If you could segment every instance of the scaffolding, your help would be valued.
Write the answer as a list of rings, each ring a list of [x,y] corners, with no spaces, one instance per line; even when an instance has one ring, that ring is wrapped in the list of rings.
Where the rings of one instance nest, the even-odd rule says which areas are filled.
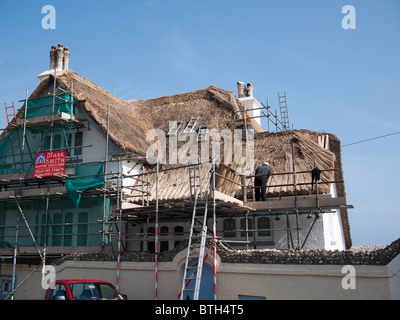
[[[250,120],[257,119],[261,122],[262,119],[266,119],[266,124],[267,128],[266,132],[278,132],[291,130],[289,120],[288,113],[288,109],[286,99],[286,91],[282,97],[278,92],[278,99],[280,111],[280,118],[278,115],[278,111],[273,112],[269,109],[273,108],[269,104],[269,99],[267,99],[266,105],[263,103],[261,103],[261,107],[251,108],[247,108],[245,104],[243,110],[239,110],[235,111],[235,115],[234,120],[235,124],[235,128],[241,128],[245,129],[251,126]],[[249,113],[252,114],[256,112],[260,112],[260,115],[253,116],[249,116]],[[293,130],[293,123],[292,128]]]
[[[0,228],[0,243],[2,248],[14,247],[12,253],[2,256],[2,260],[11,259],[13,263],[13,272],[10,292],[7,297],[13,299],[14,293],[19,287],[16,282],[16,268],[17,260],[39,257],[42,268],[42,280],[46,269],[47,246],[62,245],[60,239],[64,236],[64,245],[72,245],[71,240],[75,236],[78,245],[85,245],[84,237],[99,235],[94,231],[97,225],[101,224],[102,246],[104,248],[107,222],[105,218],[107,197],[103,197],[103,219],[99,221],[80,221],[73,223],[71,216],[71,221],[51,221],[50,214],[53,206],[59,208],[68,194],[66,190],[80,179],[87,178],[98,184],[106,186],[107,158],[103,161],[81,164],[82,149],[92,147],[82,145],[81,141],[75,141],[75,148],[70,143],[70,132],[75,129],[78,131],[85,127],[84,123],[75,117],[73,94],[73,81],[69,93],[57,86],[56,74],[54,74],[53,92],[49,92],[47,97],[41,98],[29,98],[27,90],[25,99],[20,101],[24,103],[22,108],[16,114],[14,102],[11,109],[5,104],[7,127],[3,130],[0,145],[1,154],[0,159],[0,191],[1,195],[0,200],[3,222]],[[33,172],[36,155],[46,152],[50,153],[65,151],[65,172],[61,174],[53,174],[41,176]],[[99,197],[99,190],[95,189],[90,192],[88,199],[83,199],[83,203],[89,201],[91,206]],[[37,211],[36,223],[28,220],[24,206]],[[18,251],[20,246],[33,246],[37,250],[28,254],[22,254]],[[16,212],[15,224],[5,223],[7,217],[6,212]],[[14,245],[5,240],[11,237],[14,229]],[[74,189],[79,203],[82,191]],[[32,142],[36,136],[40,136],[38,142]],[[32,139],[27,139],[28,132]],[[60,143],[64,138],[65,144]]]
[[[228,245],[235,243],[245,244],[248,249],[251,242],[257,248],[256,232],[287,231],[287,247],[299,249],[303,248],[314,225],[320,214],[331,212],[333,207],[320,207],[319,184],[336,184],[344,181],[316,181],[315,208],[307,209],[299,209],[296,178],[296,174],[312,172],[296,172],[294,150],[292,172],[274,173],[270,175],[293,175],[293,183],[284,186],[293,186],[295,207],[283,209],[257,210],[251,207],[252,201],[248,200],[247,194],[256,188],[250,183],[255,176],[243,174],[238,181],[218,173],[214,153],[209,161],[193,163],[161,169],[157,158],[154,170],[146,171],[144,164],[140,173],[123,172],[121,165],[124,161],[147,162],[148,158],[133,156],[129,153],[113,155],[109,154],[109,118],[113,108],[108,104],[106,138],[103,161],[82,163],[82,149],[92,147],[92,145],[70,145],[68,137],[73,129],[79,130],[86,127],[83,121],[75,117],[76,104],[73,100],[73,82],[69,93],[56,87],[56,76],[54,76],[53,93],[49,93],[46,104],[36,99],[29,100],[27,91],[22,113],[16,113],[14,104],[12,114],[6,104],[8,126],[4,131],[3,141],[10,143],[12,150],[6,155],[2,152],[0,164],[1,179],[0,188],[4,189],[0,204],[4,207],[14,206],[17,212],[15,224],[0,225],[0,243],[5,243],[5,238],[11,238],[4,230],[14,230],[13,253],[1,257],[13,261],[12,287],[8,297],[13,299],[15,292],[26,279],[17,285],[16,280],[16,261],[25,257],[18,251],[20,243],[26,243],[26,239],[30,239],[36,250],[24,258],[39,257],[40,263],[31,274],[41,266],[43,278],[47,258],[59,257],[59,253],[48,254],[47,250],[49,246],[63,246],[59,238],[73,246],[72,237],[76,237],[76,247],[79,243],[85,247],[85,237],[100,237],[101,248],[103,252],[112,244],[111,237],[117,237],[117,256],[116,285],[120,287],[120,264],[122,252],[128,251],[128,242],[154,241],[155,281],[154,299],[158,300],[158,262],[161,249],[159,243],[163,240],[186,241],[191,237],[188,232],[171,233],[159,230],[160,218],[167,220],[178,218],[188,220],[193,209],[212,209],[212,228],[208,228],[206,238],[212,242],[204,259],[213,251],[214,299],[217,299],[216,277],[217,273],[217,244],[223,242]],[[92,187],[84,192],[75,187],[74,194],[85,204],[92,205],[96,203],[102,214],[101,218],[94,221],[51,221],[50,216],[51,206],[57,201],[62,203],[72,196],[66,190],[66,186],[81,179],[89,179]],[[160,174],[177,169],[187,169],[190,188],[190,201],[184,203],[164,203],[160,206],[158,193]],[[48,177],[34,176],[32,172],[36,154],[44,149],[51,151],[66,150],[66,164],[65,174]],[[225,212],[246,217],[245,228],[230,231],[236,233],[245,233],[246,241],[230,240],[217,235],[216,222]],[[235,124],[245,129],[247,142],[247,129],[250,125],[250,119],[267,117],[269,133],[271,122],[275,127],[276,132],[287,129],[275,113],[271,112],[267,101],[267,107],[263,105],[260,117],[248,117],[246,108],[235,112]],[[242,190],[243,204],[228,204],[223,200],[216,199],[216,178],[221,178]],[[43,222],[29,223],[25,215],[23,203],[43,199],[46,204],[36,210],[45,212]],[[271,217],[286,217],[287,228],[255,228],[254,219],[261,214]],[[200,169],[203,164],[211,165],[211,201],[193,195],[201,192],[201,178],[205,173]],[[126,226],[133,221],[141,221],[149,225],[152,218],[155,224],[154,235],[149,232],[129,233]],[[314,220],[304,240],[300,242],[299,215],[306,215]],[[43,134],[37,152],[33,152],[26,136],[28,131],[33,134]],[[54,148],[56,130],[63,133],[65,142],[64,147]],[[156,204],[151,204],[149,200],[152,175],[155,176]],[[141,206],[127,208],[123,207],[132,198],[140,198]],[[199,118],[191,118],[191,125],[186,126],[185,130],[192,130]],[[289,219],[290,214],[296,216],[296,226],[290,226]],[[135,180],[134,184],[125,184],[126,179]],[[249,216],[253,219],[253,227],[249,226]],[[296,231],[296,241],[293,240],[292,231]],[[39,105],[29,106],[29,102],[37,102]],[[236,116],[240,113],[244,114],[239,121]],[[19,114],[23,114],[23,119],[19,118]],[[135,190],[139,195],[131,194]],[[50,226],[53,232],[49,234]],[[221,162],[219,166],[226,166]],[[111,171],[111,167],[118,170]]]

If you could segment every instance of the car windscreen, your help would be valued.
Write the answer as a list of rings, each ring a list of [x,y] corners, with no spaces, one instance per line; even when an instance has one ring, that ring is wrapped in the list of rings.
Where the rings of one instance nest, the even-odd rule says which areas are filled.
[[[72,296],[74,300],[114,300],[123,299],[119,293],[115,289],[112,285],[106,283],[86,282],[78,282],[74,283],[70,283],[69,285]]]

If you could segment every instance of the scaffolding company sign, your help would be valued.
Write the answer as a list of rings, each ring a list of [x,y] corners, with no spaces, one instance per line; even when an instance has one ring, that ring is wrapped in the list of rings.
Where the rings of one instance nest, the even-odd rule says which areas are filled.
[[[54,152],[48,152],[38,153],[35,158],[34,177],[50,177],[54,175],[59,175],[64,174],[65,170],[66,151],[56,151]]]

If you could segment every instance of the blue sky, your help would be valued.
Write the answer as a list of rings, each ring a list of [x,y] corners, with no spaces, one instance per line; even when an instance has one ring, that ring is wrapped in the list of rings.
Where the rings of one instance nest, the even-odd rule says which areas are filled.
[[[0,102],[4,104],[23,99],[27,88],[31,93],[39,83],[36,75],[49,68],[49,49],[60,42],[71,49],[70,68],[122,99],[146,99],[196,90],[212,84],[236,93],[236,81],[253,83],[255,97],[264,104],[268,98],[271,106],[278,109],[278,92],[286,91],[290,118],[296,129],[307,129],[333,133],[341,140],[343,145],[400,131],[400,41],[400,2],[396,0],[309,0],[211,1],[207,0],[113,1],[56,1],[0,0]],[[348,203],[356,207],[349,211],[352,238],[355,245],[389,244],[400,236],[400,210],[398,205],[400,174],[400,134],[341,148]],[[56,30],[42,29],[42,7],[49,4],[56,8]],[[342,8],[351,4],[356,10],[356,30],[342,29]],[[0,127],[5,128],[4,110],[0,115]]]

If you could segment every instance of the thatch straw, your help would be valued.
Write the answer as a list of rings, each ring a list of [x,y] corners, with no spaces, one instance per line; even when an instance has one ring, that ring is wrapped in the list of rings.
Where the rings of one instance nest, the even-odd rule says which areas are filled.
[[[193,117],[195,118],[200,117],[199,125],[208,126],[217,130],[227,129],[234,129],[235,124],[234,119],[234,111],[243,110],[243,106],[233,93],[214,86],[209,87],[192,92],[145,100],[133,100],[127,101],[133,106],[142,114],[152,121],[153,127],[160,129],[167,133],[169,130],[169,121],[182,121],[186,123]],[[240,112],[236,114],[240,118],[244,114]]]
[[[298,130],[282,133],[275,133],[258,136],[255,140],[254,150],[255,156],[255,165],[250,175],[254,175],[255,168],[260,165],[265,161],[269,161],[274,173],[289,173],[280,175],[272,175],[268,183],[268,196],[272,197],[289,196],[294,194],[294,186],[283,186],[273,187],[274,185],[293,184],[293,165],[292,142],[295,139],[294,146],[295,168],[296,172],[302,172],[307,171],[307,173],[296,173],[297,191],[298,195],[305,195],[315,193],[315,188],[311,191],[311,171],[315,164],[322,170],[334,169],[335,159],[334,153],[323,148],[317,142],[318,133],[305,130]],[[183,168],[160,173],[159,178],[159,194],[162,201],[182,199],[190,197],[189,180],[189,173],[187,168]],[[216,186],[217,190],[230,196],[235,196],[241,192],[241,188],[237,183],[242,184],[243,178],[234,170],[238,169],[238,165],[234,164],[225,165],[223,163],[218,166],[216,182]],[[210,165],[202,165],[202,192],[204,193],[210,185]],[[321,181],[332,181],[334,176],[334,171],[324,171],[321,175]],[[330,193],[330,184],[319,184],[319,193]],[[152,185],[153,197],[155,190],[155,174],[149,179]],[[171,168],[172,166],[165,165],[163,168]],[[227,179],[221,178],[219,175],[226,177]]]
[[[151,124],[144,116],[139,113],[127,102],[114,96],[105,90],[79,75],[73,71],[69,70],[57,74],[57,82],[66,90],[70,90],[71,80],[73,81],[74,99],[88,113],[105,133],[107,129],[107,121],[108,103],[110,107],[109,135],[111,140],[118,146],[127,151],[134,152],[141,155],[145,155],[148,145],[146,141],[146,133],[152,128]],[[38,98],[46,95],[54,82],[52,74],[44,79],[29,98]]]
[[[291,186],[280,186],[294,183],[293,166],[293,156],[294,156],[296,176],[297,192],[298,195],[305,195],[315,193],[315,187],[311,191],[311,170],[316,166],[321,170],[325,170],[334,169],[334,165],[335,157],[334,153],[323,148],[318,144],[318,133],[306,130],[296,130],[270,134],[258,137],[255,141],[255,167],[252,174],[254,174],[255,168],[260,165],[265,161],[269,162],[274,173],[291,173],[283,175],[272,175],[268,183],[267,196],[273,197],[294,195],[294,188]],[[321,175],[321,181],[332,181],[334,174],[332,171],[323,171]],[[318,192],[328,194],[330,191],[330,184],[320,184]],[[294,155],[292,151],[292,143],[294,146]],[[297,173],[306,171],[308,173]],[[302,184],[309,183],[306,185]]]

